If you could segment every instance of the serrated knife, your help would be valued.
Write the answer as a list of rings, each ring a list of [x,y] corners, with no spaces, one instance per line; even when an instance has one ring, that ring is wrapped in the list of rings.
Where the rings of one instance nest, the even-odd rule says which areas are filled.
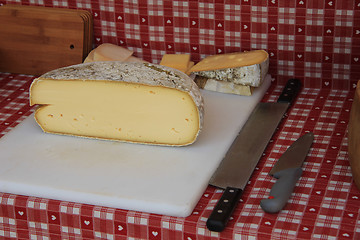
[[[278,179],[274,185],[273,185],[268,198],[261,200],[260,205],[265,212],[272,213],[276,213],[283,209],[291,195],[296,184],[302,173],[302,165],[309,151],[313,141],[314,137],[313,133],[310,132],[302,136],[291,145],[283,154],[275,164],[268,174]]]
[[[287,110],[296,97],[301,88],[301,82],[297,79],[290,79],[286,84],[281,94],[276,102],[265,103],[263,102],[258,103],[248,119],[230,147],[217,169],[210,180],[209,184],[220,188],[225,189],[220,199],[214,208],[206,223],[208,230],[219,232],[223,231],[239,200],[241,195],[251,176],[253,171],[262,155],[269,141]]]

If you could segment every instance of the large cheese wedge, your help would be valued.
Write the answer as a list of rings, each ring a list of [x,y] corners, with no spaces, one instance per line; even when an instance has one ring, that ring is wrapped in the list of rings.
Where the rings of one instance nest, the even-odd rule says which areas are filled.
[[[115,61],[113,62],[93,62],[57,69],[47,73],[34,80],[30,88],[30,105],[39,104],[35,114],[36,121],[45,132],[93,138],[159,145],[182,146],[191,144],[195,141],[202,127],[203,119],[203,99],[197,86],[190,77],[179,71],[163,66],[146,63],[123,63]]]
[[[205,58],[193,66],[190,70],[194,74],[212,79],[229,82],[256,87],[260,86],[267,74],[269,66],[269,57],[267,52],[263,50],[254,50],[254,51],[230,53],[225,54],[221,54],[209,56]]]
[[[195,82],[199,87],[199,88],[211,91],[219,92],[223,93],[240,95],[247,96],[251,96],[253,91],[253,87],[245,85],[236,84],[232,82],[218,81],[220,80],[213,79],[209,79],[204,77],[198,76],[196,76],[194,80]]]

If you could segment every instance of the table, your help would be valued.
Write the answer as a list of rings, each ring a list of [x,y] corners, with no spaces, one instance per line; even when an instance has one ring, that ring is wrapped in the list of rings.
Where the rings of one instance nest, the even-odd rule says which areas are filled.
[[[303,88],[296,101],[274,135],[258,164],[225,231],[218,233],[207,231],[205,224],[207,219],[223,191],[209,186],[204,193],[191,215],[186,218],[180,218],[77,203],[46,199],[33,196],[23,196],[10,193],[0,193],[0,238],[15,239],[180,239],[188,240],[203,239],[360,239],[360,191],[353,182],[347,151],[347,127],[354,91],[330,89]],[[312,131],[315,136],[314,144],[304,165],[304,173],[298,182],[290,201],[279,214],[265,214],[259,205],[261,199],[266,198],[275,180],[267,174],[276,161],[292,142],[308,131]],[[28,103],[28,92],[33,76],[5,73],[0,73],[0,137],[6,134],[35,110]],[[263,98],[263,102],[275,102],[284,86],[273,84]]]

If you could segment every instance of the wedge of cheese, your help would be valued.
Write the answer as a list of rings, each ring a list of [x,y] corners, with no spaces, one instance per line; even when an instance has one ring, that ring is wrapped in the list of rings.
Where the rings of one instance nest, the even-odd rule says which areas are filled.
[[[188,54],[165,54],[162,58],[160,65],[169,67],[174,68],[181,71],[185,73],[188,73],[188,71],[194,64],[195,63],[190,60],[190,55]]]
[[[210,79],[214,79],[227,82],[232,82],[236,84],[246,85],[254,87],[260,86],[267,74],[269,66],[269,57],[267,52],[263,50],[254,50],[254,51],[223,54],[209,56],[205,58],[193,66],[189,71],[197,75],[202,76]]]
[[[218,92],[230,94],[233,94],[247,96],[251,96],[253,91],[253,87],[244,85],[236,84],[232,82],[218,81],[220,80],[213,79],[209,79],[204,77],[198,76],[196,76],[194,80],[197,85],[202,89]]]
[[[134,56],[132,56],[133,52],[133,51],[123,47],[108,43],[103,43],[96,48],[91,51],[88,55],[84,61],[84,63],[92,62],[97,61],[112,61],[131,62],[147,62]]]
[[[36,121],[45,132],[51,133],[138,143],[159,145],[180,146],[192,144],[196,139],[202,127],[203,119],[203,99],[197,86],[190,77],[179,71],[163,66],[146,63],[123,63],[116,61],[112,62],[94,62],[57,69],[47,73],[34,80],[30,88],[30,105],[39,104],[35,114]]]
[[[94,61],[126,61],[133,53],[133,51],[123,47],[109,43],[103,43],[97,47],[94,53]]]

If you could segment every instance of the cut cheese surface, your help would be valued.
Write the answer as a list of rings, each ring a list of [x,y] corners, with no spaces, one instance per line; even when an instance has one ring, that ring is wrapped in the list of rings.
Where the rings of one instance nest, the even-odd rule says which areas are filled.
[[[229,68],[235,68],[257,64],[260,64],[268,59],[268,53],[263,50],[252,50],[254,51],[229,53],[225,54],[212,55],[205,58],[193,66],[190,71],[193,72],[204,71],[208,71]]]
[[[190,61],[190,55],[188,54],[165,54],[162,58],[160,65],[169,67],[177,69],[185,73],[193,64],[194,63]]]
[[[198,88],[193,81],[184,74],[179,75],[171,70],[157,65],[137,63],[103,62],[94,62],[86,64],[77,65],[52,71],[34,80],[30,89],[30,105],[38,104],[39,106],[35,113],[35,119],[45,132],[86,137],[149,144],[178,146],[189,145],[195,141],[202,127],[203,109],[203,101]]]

